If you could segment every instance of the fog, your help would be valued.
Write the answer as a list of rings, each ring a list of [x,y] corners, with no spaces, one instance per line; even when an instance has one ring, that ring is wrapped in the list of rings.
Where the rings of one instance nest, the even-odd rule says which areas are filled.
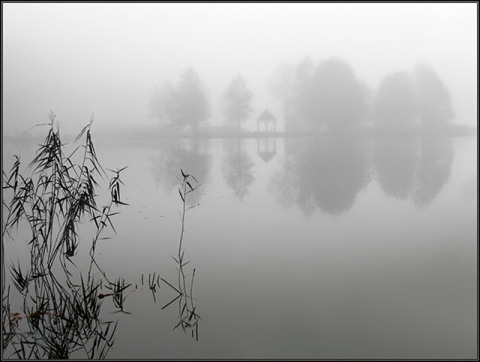
[[[2,3],[2,153],[5,239],[1,251],[10,261],[2,307],[10,317],[2,324],[6,337],[2,357],[79,358],[143,359],[156,358],[247,359],[278,358],[381,359],[469,359],[478,355],[478,265],[477,261],[478,215],[477,122],[478,3],[357,3]],[[60,134],[35,126],[51,120],[59,120]],[[87,125],[93,116],[92,134]]]
[[[449,90],[455,114],[454,123],[476,126],[477,112],[477,3],[403,4],[365,4],[279,3],[275,4],[231,3],[216,4],[210,3],[133,3],[99,4],[92,3],[34,4],[3,3],[3,12],[3,97],[2,123],[4,134],[19,134],[36,124],[47,122],[49,109],[55,111],[65,132],[77,133],[93,114],[98,128],[130,124],[153,124],[157,121],[149,115],[149,102],[152,90],[168,81],[176,83],[180,74],[188,68],[194,69],[205,85],[210,108],[209,125],[220,125],[223,121],[220,106],[221,97],[232,78],[240,73],[253,93],[252,112],[244,125],[246,129],[255,130],[255,118],[268,108],[281,121],[282,104],[273,96],[268,84],[278,66],[285,62],[294,66],[307,56],[316,62],[334,57],[347,61],[355,71],[355,75],[374,91],[387,74],[398,71],[409,71],[420,61],[432,67]]]

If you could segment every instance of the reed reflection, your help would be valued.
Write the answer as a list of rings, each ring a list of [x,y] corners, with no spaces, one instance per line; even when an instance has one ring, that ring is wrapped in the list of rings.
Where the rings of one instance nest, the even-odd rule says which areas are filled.
[[[176,287],[164,279],[160,279],[179,294],[165,305],[162,310],[178,300],[179,323],[173,329],[181,327],[184,332],[190,331],[192,336],[198,341],[198,326],[200,318],[196,311],[196,304],[193,295],[193,286],[196,270],[194,267],[190,282],[190,286],[187,282],[188,278],[186,266],[190,261],[185,261],[185,252],[183,246],[185,232],[186,216],[186,212],[198,205],[186,206],[193,203],[188,201],[200,186],[196,178],[192,175],[185,173],[181,170],[182,179],[180,188],[178,190],[182,203],[181,219],[182,219],[177,258],[173,257],[178,266],[178,282]]]
[[[85,137],[84,152],[77,164],[76,150],[67,158],[56,122],[56,115],[51,111],[48,134],[26,172],[31,171],[31,176],[23,176],[18,156],[9,174],[3,173],[3,188],[11,201],[3,204],[5,215],[2,233],[2,250],[4,238],[8,236],[20,243],[25,238],[21,231],[28,231],[28,243],[29,255],[21,255],[16,263],[10,264],[11,285],[2,279],[2,340],[3,352],[20,359],[67,359],[77,352],[89,358],[105,358],[113,343],[117,323],[101,318],[101,308],[104,296],[98,293],[104,280],[118,306],[122,307],[124,290],[128,287],[123,279],[113,283],[95,259],[95,247],[105,228],[114,226],[111,219],[115,214],[114,208],[126,204],[121,201],[120,184],[120,174],[125,168],[115,171],[109,183],[110,201],[106,206],[97,208],[95,188],[106,173],[98,161],[91,135],[92,120],[81,132],[75,141]],[[94,224],[94,236],[89,250],[80,248],[80,235],[86,231],[81,225]],[[78,265],[83,260],[90,260],[86,270]],[[5,273],[5,264],[2,258],[2,272]]]
[[[253,168],[254,164],[247,152],[242,147],[242,138],[238,138],[234,139],[224,139],[224,149],[225,155],[222,164],[222,173],[225,181],[229,187],[233,190],[236,197],[241,201],[248,193],[248,189],[255,179],[253,172]]]
[[[114,313],[132,314],[126,310],[125,301],[130,293],[145,290],[132,285],[122,278],[112,278],[97,260],[97,242],[109,238],[103,235],[106,229],[116,230],[112,219],[119,212],[118,207],[125,206],[120,175],[127,167],[115,171],[106,169],[114,174],[110,178],[98,161],[91,133],[92,121],[82,130],[75,141],[85,138],[84,144],[77,147],[73,153],[65,151],[53,111],[50,117],[50,130],[24,175],[18,155],[9,173],[4,170],[2,185],[6,198],[3,204],[2,255],[2,334],[3,357],[23,359],[64,359],[79,357],[93,359],[104,359],[113,344],[118,322],[105,316],[105,301],[112,306],[107,310]],[[192,335],[198,339],[198,316],[192,292],[195,269],[188,289],[186,267],[182,244],[185,225],[185,212],[192,207],[190,197],[197,188],[195,178],[181,170],[182,180],[179,195],[182,200],[182,218],[180,242],[176,261],[179,266],[179,280],[180,318],[184,331],[193,328]],[[24,240],[28,252],[19,255],[18,261],[10,263],[10,280],[5,279],[4,240],[7,236],[20,243]],[[102,179],[108,183],[109,197],[105,206],[97,205],[97,189]],[[156,302],[156,286],[160,287],[160,277],[149,273],[148,288]],[[85,236],[92,236],[90,244],[85,245]]]

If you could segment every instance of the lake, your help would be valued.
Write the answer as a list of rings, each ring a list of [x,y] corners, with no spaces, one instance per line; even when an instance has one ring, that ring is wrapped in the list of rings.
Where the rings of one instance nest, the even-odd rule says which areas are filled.
[[[472,359],[478,357],[478,265],[477,261],[478,223],[477,138],[421,136],[274,138],[177,139],[142,142],[95,141],[98,159],[104,168],[113,170],[128,166],[122,173],[122,200],[130,205],[118,208],[119,213],[112,218],[116,233],[110,228],[105,232],[111,239],[100,240],[97,247],[98,262],[110,276],[123,278],[132,285],[126,294],[124,313],[116,313],[111,299],[104,298],[102,318],[118,321],[114,344],[106,357],[114,359],[156,359],[160,358],[229,359],[271,358],[310,359],[421,359]],[[179,326],[183,305],[178,293],[179,271],[176,261],[182,229],[182,198],[178,191],[183,177],[181,171],[193,176],[192,185],[199,187],[188,195],[182,246],[187,263],[183,268],[188,294],[193,296],[188,305],[198,323],[192,328]],[[4,147],[4,169],[10,169],[12,155],[22,149],[22,158],[27,164],[35,150],[35,144],[27,147],[8,143]],[[6,261],[24,256],[27,250],[18,240],[5,240]],[[149,276],[157,282],[155,290],[149,290]],[[99,194],[109,194],[104,183]],[[80,351],[73,354],[73,358],[83,356]]]

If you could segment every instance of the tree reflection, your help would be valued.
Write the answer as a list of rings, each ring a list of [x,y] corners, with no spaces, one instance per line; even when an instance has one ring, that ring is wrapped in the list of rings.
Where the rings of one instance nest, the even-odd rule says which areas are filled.
[[[178,185],[178,180],[176,175],[179,169],[183,169],[188,173],[192,174],[205,185],[210,171],[211,160],[211,156],[208,152],[208,146],[204,140],[196,138],[184,139],[166,140],[160,146],[160,150],[159,155],[152,160],[153,167],[152,171],[155,179],[158,185],[162,184],[167,192],[171,193],[174,192]],[[198,201],[203,195],[205,189],[203,186],[195,195]]]
[[[449,178],[454,154],[453,146],[451,138],[433,138],[424,137],[422,140],[418,176],[415,190],[412,196],[414,201],[418,205],[425,205],[431,203],[447,182]]]
[[[296,166],[300,161],[304,154],[306,145],[302,139],[296,139],[286,138],[284,141],[285,149],[284,166],[282,170],[276,170],[273,174],[271,180],[272,189],[278,193],[278,202],[284,207],[291,207],[297,203],[298,187],[300,183],[298,174],[295,170]]]
[[[405,138],[388,137],[386,138],[379,138],[375,140],[375,151],[374,160],[379,184],[382,190],[388,195],[404,200],[409,198],[415,185],[415,178],[418,165],[418,161],[419,143],[418,139],[409,137]]]
[[[335,137],[327,139],[311,148],[307,157],[307,161],[302,170],[303,177],[307,183],[311,185],[312,194],[318,206],[325,211],[331,214],[337,214],[350,209],[353,205],[357,194],[367,182],[367,158],[366,160],[364,149],[359,141],[352,138]]]
[[[233,190],[235,195],[239,200],[243,200],[246,195],[247,195],[249,186],[253,183],[254,179],[253,172],[253,162],[247,153],[242,149],[241,144],[242,140],[238,138],[233,140],[225,140],[224,146],[225,144],[226,155],[224,158],[222,165],[222,173],[226,183]]]
[[[411,199],[418,205],[426,205],[433,201],[448,180],[453,159],[453,147],[451,139],[443,137],[431,137],[425,136],[421,138],[399,138],[391,137],[387,139],[375,139],[375,148],[374,161],[380,187],[386,195],[405,200]]]
[[[286,146],[285,171],[275,174],[273,183],[276,190],[280,192],[280,200],[284,203],[296,203],[307,215],[312,214],[316,207],[330,214],[337,215],[348,210],[353,206],[357,194],[366,184],[368,180],[367,173],[368,173],[367,160],[364,144],[359,140],[349,137],[337,135],[327,138],[310,138],[306,147],[296,144]]]

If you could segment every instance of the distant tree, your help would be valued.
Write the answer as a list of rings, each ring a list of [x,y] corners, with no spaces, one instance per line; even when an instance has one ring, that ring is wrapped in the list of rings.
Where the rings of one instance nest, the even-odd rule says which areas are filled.
[[[315,65],[311,58],[307,56],[299,62],[295,69],[295,73],[296,79],[298,84],[307,83],[309,82],[313,74],[315,67]]]
[[[363,120],[367,110],[366,98],[367,96],[367,88],[357,79],[352,67],[347,62],[334,58],[332,59],[320,62],[316,68],[312,78],[311,92],[314,94],[315,100],[311,105],[312,108],[308,110],[310,121],[310,130],[318,130],[322,125],[326,125],[329,129],[344,129],[358,124]]]
[[[207,120],[209,113],[207,98],[205,89],[203,83],[197,74],[193,69],[190,68],[180,75],[179,81],[174,93],[174,95],[167,105],[166,110],[173,127],[176,128],[187,128],[191,127],[195,131]]]
[[[291,117],[294,94],[295,75],[293,67],[289,63],[284,62],[277,67],[272,77],[268,81],[268,85],[273,96],[278,99],[282,103],[284,114],[284,122],[287,126]]]
[[[163,113],[163,109],[161,105],[161,97],[159,87],[155,86],[152,91],[149,103],[149,112],[148,116],[151,118],[155,118],[158,120],[162,119]]]
[[[423,125],[429,127],[443,125],[447,123],[453,119],[454,114],[451,102],[450,94],[446,86],[430,66],[424,64],[420,64],[415,67],[413,72],[415,80],[419,103],[419,111],[421,120]]]
[[[251,103],[253,95],[251,91],[247,88],[246,83],[242,76],[239,73],[231,82],[225,92],[222,100],[224,113],[227,121],[236,124],[238,128],[238,132],[240,132],[241,123],[248,117],[252,110]]]
[[[312,78],[315,68],[315,64],[309,57],[305,57],[296,67],[295,72],[295,83],[293,105],[293,117],[288,124],[288,128],[293,129],[297,129],[301,127],[302,123],[305,124],[310,117],[309,111],[314,107],[315,100],[315,96],[312,90]]]
[[[167,81],[163,84],[162,88],[154,87],[150,100],[149,105],[150,112],[148,117],[155,118],[161,125],[166,125],[170,123],[169,114],[170,113],[169,109],[175,101],[175,90],[171,82]]]
[[[375,125],[389,127],[402,127],[412,125],[417,114],[417,104],[412,83],[407,72],[402,71],[387,75],[381,82],[377,94],[374,111]]]

